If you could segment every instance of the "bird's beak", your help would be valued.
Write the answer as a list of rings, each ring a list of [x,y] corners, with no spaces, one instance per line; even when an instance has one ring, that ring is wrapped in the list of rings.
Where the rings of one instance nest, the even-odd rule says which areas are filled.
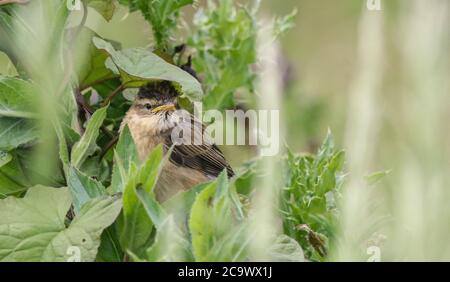
[[[153,113],[157,113],[162,111],[164,112],[171,111],[175,111],[176,109],[175,105],[172,103],[168,104],[167,104],[159,106],[155,108],[151,111]]]

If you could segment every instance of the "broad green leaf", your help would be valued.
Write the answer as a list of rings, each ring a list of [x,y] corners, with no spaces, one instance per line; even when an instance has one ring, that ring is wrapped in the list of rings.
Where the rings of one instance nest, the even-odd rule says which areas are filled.
[[[87,261],[91,261],[95,258],[97,250],[100,244],[100,236],[104,230],[113,223],[121,211],[122,205],[121,199],[117,196],[101,196],[103,197],[98,197],[87,202],[81,209],[79,213],[72,222],[69,228],[80,228],[84,229],[86,233],[91,234],[95,247],[94,251]]]
[[[217,184],[216,192],[214,197],[215,201],[217,201],[224,197],[228,194],[229,185],[228,182],[228,178],[225,170],[221,172],[221,173],[217,178],[216,182]]]
[[[109,56],[105,53],[95,47],[92,41],[93,38],[98,36],[94,31],[86,27],[83,27],[78,35],[74,49],[74,56],[73,60],[75,65],[74,67],[77,72],[80,86],[80,89],[84,89],[98,82],[117,77],[119,76],[104,65]]]
[[[193,260],[192,254],[190,250],[190,246],[189,241],[187,241],[184,234],[180,230],[177,226],[172,216],[168,216],[161,224],[158,229],[154,242],[150,248],[146,252],[147,260],[151,262],[184,262]]]
[[[40,186],[29,188],[27,193],[23,199],[10,197],[0,201],[0,240],[0,261],[27,261],[31,262],[46,261],[62,261],[77,260],[76,255],[79,254],[79,261],[91,261],[95,259],[100,240],[101,232],[113,222],[121,210],[121,200],[113,197],[105,197],[93,199],[85,204],[75,219],[66,228],[65,217],[71,205],[71,196],[67,188],[52,188]]]
[[[55,132],[58,138],[59,157],[63,165],[64,173],[66,174],[68,173],[69,163],[70,163],[69,158],[69,150],[67,144],[66,138],[64,134],[64,132],[62,128],[61,123],[58,119],[53,121],[53,126],[55,130]]]
[[[39,136],[39,132],[36,126],[33,121],[25,119],[14,118],[4,117],[0,117],[0,150],[9,151],[23,145],[35,142]]]
[[[120,245],[120,242],[118,238],[116,224],[114,223],[104,230],[101,236],[101,243],[98,250],[96,261],[99,262],[119,262],[123,261],[124,255],[123,251]]]
[[[22,171],[26,175],[30,182],[25,186],[30,187],[39,184],[51,187],[60,187],[65,185],[65,178],[59,166],[57,150],[53,145],[51,155],[41,153],[46,157],[36,157],[36,148],[34,147],[18,149],[10,153],[12,154],[14,159],[17,163],[17,168]]]
[[[173,215],[168,215],[156,200],[154,194],[146,192],[142,187],[138,187],[136,190],[137,195],[147,214],[157,229],[157,234],[154,243],[147,251],[147,261],[180,261],[193,260],[192,255],[189,249],[189,243],[186,239],[185,236],[176,223]]]
[[[174,216],[174,218],[179,225],[185,227],[184,229],[189,228],[184,226],[189,218],[189,214],[198,194],[204,189],[209,186],[210,183],[202,183],[195,186],[187,191],[183,191],[175,195],[171,198],[162,203],[163,208],[169,213]]]
[[[22,192],[26,190],[29,184],[22,165],[16,152],[11,152],[4,156],[5,163],[0,168],[0,199],[10,195],[14,195]]]
[[[70,166],[69,171],[67,178],[67,184],[71,192],[73,199],[73,206],[77,215],[83,205],[90,200],[95,198],[107,195],[105,188],[101,183],[85,175],[75,168]]]
[[[121,75],[123,84],[127,87],[140,87],[152,81],[158,81],[165,80],[174,82],[177,88],[182,88],[180,92],[192,101],[197,101],[202,98],[203,92],[200,84],[195,78],[185,71],[178,67],[167,62],[163,59],[151,52],[140,48],[127,49],[120,51],[116,51],[110,43],[98,38],[92,39],[97,48],[105,51],[110,55],[113,62],[119,70]]]
[[[100,14],[109,22],[112,18],[114,14],[115,8],[115,1],[113,0],[87,0],[86,2],[88,6],[93,8],[94,9]]]
[[[151,152],[146,161],[139,169],[133,164],[130,170],[130,176],[123,192],[123,209],[120,232],[120,241],[123,248],[127,251],[141,256],[145,250],[142,248],[147,246],[153,228],[153,224],[144,207],[139,200],[136,193],[136,188],[141,187],[147,193],[152,193],[155,184],[160,171],[163,158],[163,150],[161,144]]]
[[[28,1],[27,5],[2,5],[0,13],[0,48],[6,52],[20,74],[28,75],[32,72],[43,74],[42,70],[46,68],[47,74],[53,72],[53,62],[62,59],[60,51],[63,45],[61,39],[62,34],[66,25],[66,21],[70,11],[67,8],[66,1]],[[48,51],[47,55],[38,55],[42,47]],[[33,48],[30,48],[30,42],[33,42]],[[45,67],[42,65],[49,63]]]
[[[116,148],[114,152],[114,164],[113,168],[111,184],[111,188],[113,192],[124,192],[124,187],[127,182],[131,163],[135,163],[138,161],[138,157],[136,148],[135,144],[128,127],[126,125],[122,131],[117,144]]]
[[[214,232],[214,218],[212,212],[209,210],[211,209],[210,204],[213,200],[215,192],[215,184],[211,184],[206,188],[198,195],[196,200],[191,210],[191,214],[189,223],[192,239],[193,252],[197,261],[202,261],[206,260],[206,256],[209,250],[212,246],[210,245],[213,240]]]
[[[12,48],[11,44],[13,41],[13,36],[12,38],[14,28],[13,27],[11,15],[8,13],[8,9],[4,9],[6,10],[0,10],[0,38],[4,39],[0,41],[0,51],[4,52],[11,57],[12,53]]]
[[[60,98],[57,105],[58,111],[53,111],[50,113],[53,124],[58,123],[66,139],[69,146],[71,146],[80,139],[80,135],[79,131],[82,125],[79,124],[78,113],[79,108],[75,98],[74,90],[69,87],[67,87],[61,94]]]
[[[153,194],[146,191],[141,186],[136,188],[136,193],[147,214],[157,229],[160,229],[163,223],[163,222],[167,217],[167,215],[163,209],[156,200]]]
[[[1,76],[0,74],[0,117],[31,118],[36,116],[35,112],[33,108],[37,93],[33,85],[30,82],[17,78]]]
[[[196,261],[238,261],[242,260],[245,253],[243,250],[248,246],[248,240],[246,240],[246,224],[235,216],[236,212],[228,194],[220,196],[220,198],[216,198],[217,181],[209,184],[197,197],[195,202],[192,207],[189,222],[189,227],[192,239],[192,245],[193,251]]]
[[[273,244],[269,249],[270,261],[281,262],[304,262],[305,258],[304,259],[304,254],[302,249],[298,242],[288,236],[283,234],[283,235],[278,236]]]
[[[216,192],[214,198],[215,202],[219,201],[224,197],[228,197],[230,200],[237,213],[236,215],[241,219],[243,219],[244,215],[242,209],[242,205],[237,194],[235,186],[229,183],[227,173],[224,169],[215,181],[217,186],[216,187]]]
[[[96,181],[101,182],[109,182],[110,180],[110,165],[107,159],[97,155],[98,156],[88,157],[79,170],[80,171],[85,175],[91,178],[96,179]]]
[[[94,113],[89,121],[85,132],[81,139],[76,143],[72,149],[71,160],[71,164],[78,169],[87,157],[95,152],[96,148],[96,140],[99,134],[99,130],[106,116],[107,106],[98,110]]]
[[[339,151],[339,152],[335,154],[331,160],[329,165],[330,169],[336,172],[341,171],[339,170],[343,169],[345,161],[345,152],[343,151]]]
[[[0,168],[9,163],[12,159],[11,153],[10,155],[9,153],[4,151],[0,151]]]
[[[137,253],[138,256],[144,253],[145,248],[153,229],[153,225],[150,219],[146,213],[142,205],[136,201],[134,201],[133,195],[126,195],[127,191],[134,192],[134,187],[139,183],[136,183],[138,170],[137,166],[133,164],[130,169],[130,178],[125,186],[124,195],[124,204],[123,211],[117,222],[117,225],[119,240],[121,247],[125,253]],[[125,197],[130,198],[125,201]]]
[[[319,178],[317,194],[321,196],[330,191],[336,187],[336,172],[327,166],[320,176]]]
[[[163,148],[162,143],[156,147],[152,151],[147,158],[144,164],[142,165],[137,178],[138,182],[143,188],[147,193],[153,193],[153,189],[156,184],[157,179],[162,168],[163,162],[167,160],[167,156],[163,160]]]

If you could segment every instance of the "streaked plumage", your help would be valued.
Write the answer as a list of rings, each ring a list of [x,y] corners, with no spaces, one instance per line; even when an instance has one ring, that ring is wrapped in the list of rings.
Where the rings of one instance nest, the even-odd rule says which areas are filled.
[[[226,168],[229,178],[235,174],[218,147],[207,138],[201,142],[195,138],[203,136],[205,128],[202,123],[192,116],[186,120],[173,119],[176,105],[176,91],[169,82],[161,82],[141,88],[135,101],[123,120],[121,129],[127,124],[136,144],[140,159],[144,160],[157,145],[162,143],[166,153],[173,145],[173,149],[168,162],[164,166],[155,188],[155,194],[158,201],[163,202],[178,192],[187,190],[200,183],[205,182],[218,176]],[[174,145],[171,135],[174,127],[181,127],[187,130],[191,130],[191,136],[181,136],[183,141]]]

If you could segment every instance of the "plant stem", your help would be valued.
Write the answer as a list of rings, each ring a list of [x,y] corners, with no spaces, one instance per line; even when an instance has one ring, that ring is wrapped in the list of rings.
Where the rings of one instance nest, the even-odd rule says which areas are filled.
[[[123,90],[124,90],[125,86],[123,84],[121,85],[112,92],[105,100],[102,104],[102,107],[104,107],[110,103],[115,96]]]
[[[82,108],[79,110],[83,110],[85,114],[85,121],[86,121],[90,118],[94,111],[92,109],[85,101],[84,97],[79,89],[75,89],[75,93],[77,104]],[[104,134],[108,136],[110,138],[115,138],[115,135],[104,126],[101,126],[100,128]]]
[[[80,86],[80,90],[83,91],[93,86],[104,82],[107,81],[114,79],[119,78],[119,76],[115,76],[111,77],[108,77],[96,80],[86,85],[82,85]]]
[[[111,140],[102,151],[100,154],[99,159],[100,162],[109,150],[110,149],[118,142],[119,136],[117,135],[118,136],[114,136]]]

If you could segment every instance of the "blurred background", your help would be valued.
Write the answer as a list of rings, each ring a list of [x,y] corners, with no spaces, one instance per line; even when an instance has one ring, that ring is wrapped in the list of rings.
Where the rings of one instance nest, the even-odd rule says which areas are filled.
[[[450,112],[447,108],[450,104],[450,0],[381,0],[381,9],[368,10],[367,0],[288,0],[278,1],[262,0],[261,18],[284,15],[297,8],[296,26],[281,38],[280,70],[284,83],[281,101],[286,144],[295,152],[315,152],[329,129],[333,132],[338,147],[347,150],[347,186],[342,204],[342,221],[339,239],[340,243],[333,252],[332,260],[367,260],[378,253],[369,247],[377,247],[382,260],[450,260],[450,143]],[[152,46],[151,29],[139,13],[128,14],[126,7],[121,7],[109,24],[91,8],[87,25],[106,38],[118,41],[123,47]],[[363,178],[376,171],[386,172],[386,176],[375,186],[370,186]],[[0,54],[0,73],[12,75],[16,72],[4,54]],[[236,167],[252,156],[252,151],[243,153],[230,153],[231,161]],[[186,23],[193,16],[195,8],[184,9]],[[71,21],[78,24],[80,15],[73,13]],[[358,250],[367,247],[367,256],[361,257]],[[196,7],[201,7],[204,3],[200,0]]]

